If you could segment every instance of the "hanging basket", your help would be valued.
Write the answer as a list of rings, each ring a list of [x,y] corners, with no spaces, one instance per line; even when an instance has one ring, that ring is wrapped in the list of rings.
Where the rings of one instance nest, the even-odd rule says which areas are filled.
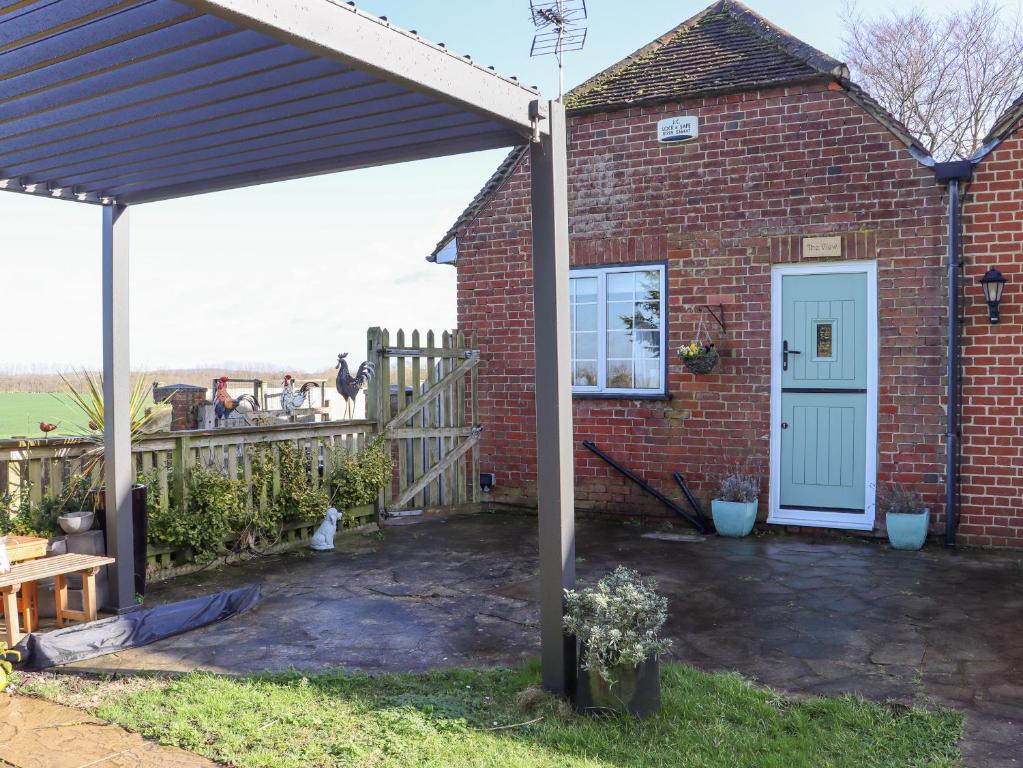
[[[719,355],[717,351],[713,349],[707,353],[689,357],[681,357],[682,362],[688,370],[694,374],[701,375],[710,373],[716,366],[719,359]]]

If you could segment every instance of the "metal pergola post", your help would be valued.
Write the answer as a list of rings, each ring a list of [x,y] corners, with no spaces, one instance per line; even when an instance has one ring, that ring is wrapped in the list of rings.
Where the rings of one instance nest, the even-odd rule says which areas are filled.
[[[110,566],[110,578],[106,607],[119,613],[135,607],[134,583],[133,528],[131,490],[134,476],[131,450],[129,300],[129,212],[126,206],[116,204],[103,207],[102,267],[103,325],[104,471],[107,553],[116,558],[116,565]]]
[[[532,144],[530,158],[531,181],[533,288],[535,335],[535,397],[536,417],[542,667],[544,687],[556,694],[574,694],[576,642],[562,632],[563,590],[575,585],[574,481],[571,382],[571,360],[566,122],[564,105],[551,101],[548,108],[549,132]]]

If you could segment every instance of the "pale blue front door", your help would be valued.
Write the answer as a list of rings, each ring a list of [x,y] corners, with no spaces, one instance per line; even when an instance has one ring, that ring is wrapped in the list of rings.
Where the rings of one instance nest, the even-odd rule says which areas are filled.
[[[781,369],[779,505],[781,515],[800,509],[850,516],[850,527],[856,526],[855,516],[864,516],[866,504],[865,480],[867,451],[868,353],[868,274],[859,272],[820,274],[786,274],[781,277],[781,348],[774,351]]]

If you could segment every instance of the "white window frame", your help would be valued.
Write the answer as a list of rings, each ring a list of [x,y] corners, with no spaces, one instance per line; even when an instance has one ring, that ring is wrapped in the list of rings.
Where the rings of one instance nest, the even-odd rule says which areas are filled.
[[[656,263],[629,265],[611,265],[593,268],[573,268],[570,272],[570,279],[592,277],[597,277],[597,338],[597,364],[598,382],[596,386],[573,385],[573,394],[609,396],[640,396],[652,397],[663,396],[667,391],[667,362],[666,358],[668,326],[666,312],[667,307],[666,286],[666,265],[660,262]],[[655,389],[637,388],[609,388],[606,383],[607,377],[607,297],[606,284],[608,275],[635,272],[651,272],[658,271],[660,280],[660,387]]]

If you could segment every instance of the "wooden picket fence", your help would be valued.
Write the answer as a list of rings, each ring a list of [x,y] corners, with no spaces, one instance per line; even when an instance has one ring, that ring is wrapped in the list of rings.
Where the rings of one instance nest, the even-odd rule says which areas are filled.
[[[398,514],[407,510],[458,506],[479,501],[479,438],[478,367],[480,356],[473,337],[468,344],[463,331],[443,332],[439,337],[432,331],[425,332],[399,330],[392,335],[387,329],[370,328],[367,341],[369,359],[376,365],[376,376],[367,393],[367,415],[380,425],[381,431],[391,442],[396,465],[396,481],[381,493],[380,506],[387,514]]]
[[[287,424],[250,428],[229,428],[175,432],[140,436],[132,445],[137,471],[155,475],[156,485],[154,496],[165,506],[172,498],[179,509],[187,509],[187,469],[199,462],[220,467],[232,479],[244,478],[249,489],[247,502],[250,508],[260,501],[252,498],[251,490],[252,458],[258,445],[271,449],[288,442],[313,459],[310,463],[310,480],[317,488],[322,481],[319,470],[332,448],[341,447],[350,452],[360,450],[377,431],[377,422],[369,420]],[[96,443],[82,438],[0,439],[0,492],[14,493],[27,485],[28,501],[37,505],[45,497],[58,498],[62,496],[69,482],[89,464],[96,451]]]

